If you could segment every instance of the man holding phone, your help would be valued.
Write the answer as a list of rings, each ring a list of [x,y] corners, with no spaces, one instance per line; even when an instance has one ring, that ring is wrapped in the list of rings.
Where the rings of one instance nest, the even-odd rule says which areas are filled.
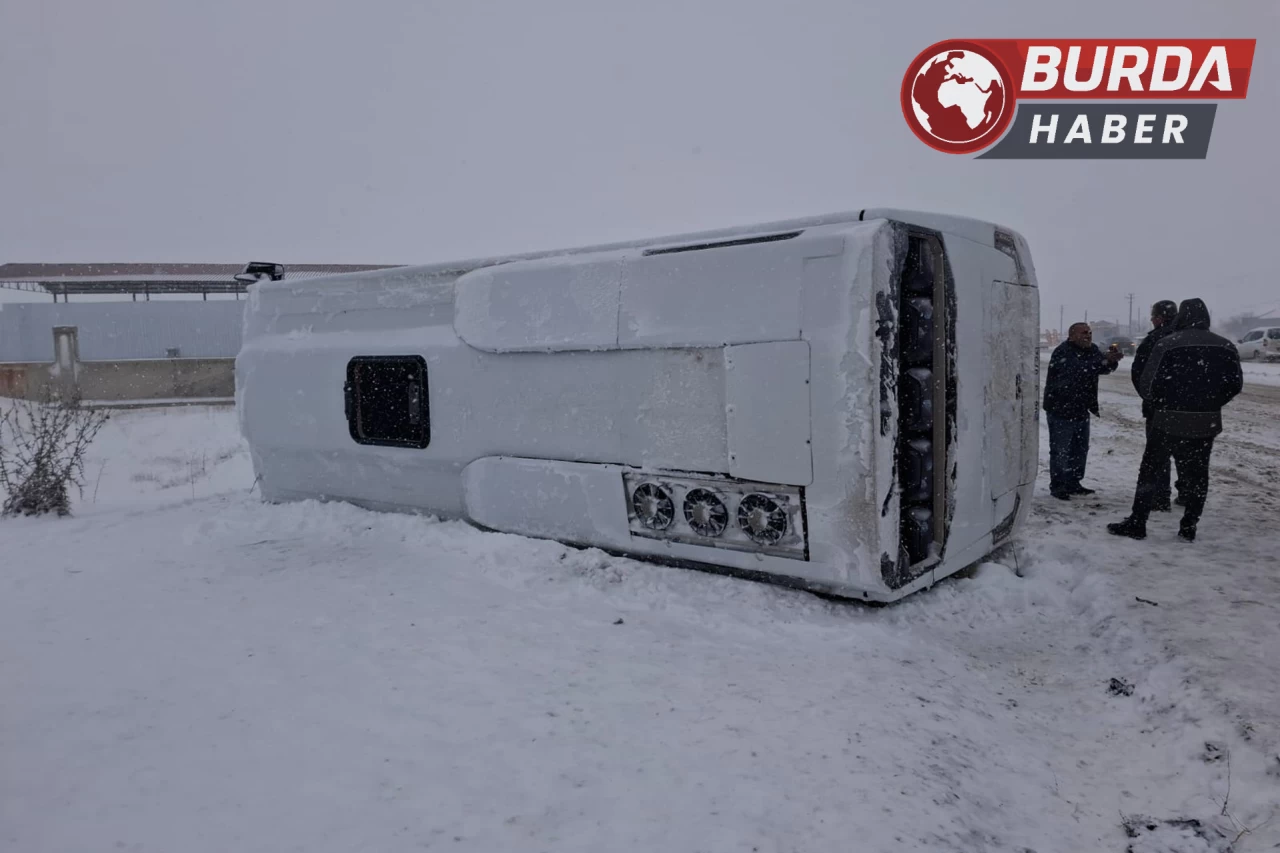
[[[1048,423],[1050,443],[1050,491],[1053,497],[1068,501],[1072,496],[1093,494],[1094,490],[1084,487],[1081,482],[1085,472],[1090,438],[1090,416],[1098,416],[1098,376],[1115,372],[1123,355],[1115,344],[1104,354],[1092,341],[1092,331],[1087,323],[1075,323],[1069,329],[1068,338],[1055,349],[1051,357],[1045,388],[1043,408]]]

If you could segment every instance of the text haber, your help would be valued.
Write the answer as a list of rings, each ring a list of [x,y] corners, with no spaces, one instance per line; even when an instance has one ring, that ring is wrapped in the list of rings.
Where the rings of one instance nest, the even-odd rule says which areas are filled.
[[[1183,133],[1188,128],[1188,118],[1184,115],[1169,112],[1163,116],[1163,125],[1159,133],[1158,144],[1184,144]],[[1029,141],[1034,144],[1040,142],[1042,136],[1049,145],[1057,142],[1060,115],[1054,114],[1046,117],[1038,113],[1033,116]],[[1107,114],[1104,118],[1098,141],[1104,144],[1123,143],[1126,139],[1127,116],[1120,114]],[[1079,114],[1074,119],[1061,144],[1068,144],[1078,141],[1086,145],[1094,144],[1094,137],[1087,114]],[[1152,135],[1156,130],[1156,122],[1162,116],[1153,113],[1138,115],[1133,130],[1132,143],[1149,144],[1157,141]]]

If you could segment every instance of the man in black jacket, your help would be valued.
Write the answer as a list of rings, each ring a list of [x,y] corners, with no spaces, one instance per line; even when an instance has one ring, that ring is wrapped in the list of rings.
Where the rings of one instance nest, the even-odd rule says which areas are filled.
[[[1059,345],[1052,354],[1046,381],[1043,408],[1048,424],[1050,443],[1050,492],[1056,499],[1069,500],[1072,495],[1092,494],[1094,490],[1085,488],[1081,483],[1085,471],[1089,446],[1091,414],[1098,415],[1098,376],[1115,371],[1122,356],[1117,349],[1105,355],[1092,342],[1092,332],[1087,323],[1076,323],[1069,328],[1067,340]]]
[[[1238,352],[1232,342],[1209,331],[1210,315],[1202,299],[1183,300],[1174,322],[1174,331],[1155,344],[1139,379],[1138,392],[1151,405],[1150,436],[1142,459],[1132,512],[1125,520],[1107,525],[1110,533],[1137,539],[1145,538],[1147,520],[1159,487],[1158,474],[1159,460],[1171,454],[1177,464],[1185,506],[1178,536],[1193,542],[1207,495],[1210,459],[1214,440],[1222,430],[1221,409],[1243,389],[1243,376]]]
[[[1152,305],[1151,320],[1153,327],[1137,348],[1132,366],[1131,375],[1134,388],[1140,392],[1139,386],[1142,372],[1156,343],[1174,331],[1173,323],[1178,310],[1177,304],[1169,300],[1162,300]],[[1171,468],[1171,457],[1166,456],[1155,463],[1155,478],[1157,486],[1153,501],[1152,509],[1156,511],[1168,511],[1172,510]],[[1148,401],[1142,400],[1142,412],[1146,425],[1147,442],[1150,442],[1152,408]],[[1181,494],[1181,481],[1177,485]]]

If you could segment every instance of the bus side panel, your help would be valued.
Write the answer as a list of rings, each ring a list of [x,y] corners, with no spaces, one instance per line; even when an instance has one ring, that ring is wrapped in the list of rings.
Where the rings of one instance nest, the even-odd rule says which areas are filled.
[[[986,555],[1009,538],[1028,513],[1038,462],[1037,416],[1038,412],[1038,292],[1034,286],[1019,283],[1013,260],[1000,251],[960,238],[948,237],[948,258],[956,283],[956,326],[957,426],[953,459],[983,461],[957,467],[953,482],[953,512],[944,559],[935,572],[939,579]]]
[[[988,457],[991,461],[991,496],[994,501],[993,546],[999,546],[1012,536],[1020,519],[1025,518],[1038,468],[1039,348],[1039,295],[1036,287],[997,279],[991,283],[989,312],[991,352],[987,385]]]
[[[990,440],[993,427],[989,402],[991,365],[1011,343],[991,317],[992,282],[1012,274],[1012,264],[1007,257],[989,247],[953,236],[949,239],[948,254],[957,281],[956,325],[957,351],[956,368],[958,389],[956,458],[967,463],[958,467],[953,487],[955,510],[951,526],[944,573],[962,568],[956,561],[972,555],[974,547],[989,550],[994,519],[995,504],[992,498],[993,472],[1006,467],[1004,453]]]

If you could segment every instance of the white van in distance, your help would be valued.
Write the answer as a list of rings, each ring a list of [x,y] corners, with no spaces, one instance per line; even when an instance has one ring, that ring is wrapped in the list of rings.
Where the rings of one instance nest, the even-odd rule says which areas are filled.
[[[302,281],[264,280],[250,286],[243,344],[236,363],[237,409],[265,500],[342,500],[369,508],[463,519],[484,528],[872,601],[894,601],[980,560],[1013,536],[1029,511],[1038,458],[1039,299],[1026,241],[1009,229],[962,217],[870,208],[850,213],[578,249],[363,272]]]
[[[1280,323],[1272,326],[1256,328],[1247,332],[1238,342],[1238,351],[1241,359],[1264,360],[1273,360],[1280,359]]]

